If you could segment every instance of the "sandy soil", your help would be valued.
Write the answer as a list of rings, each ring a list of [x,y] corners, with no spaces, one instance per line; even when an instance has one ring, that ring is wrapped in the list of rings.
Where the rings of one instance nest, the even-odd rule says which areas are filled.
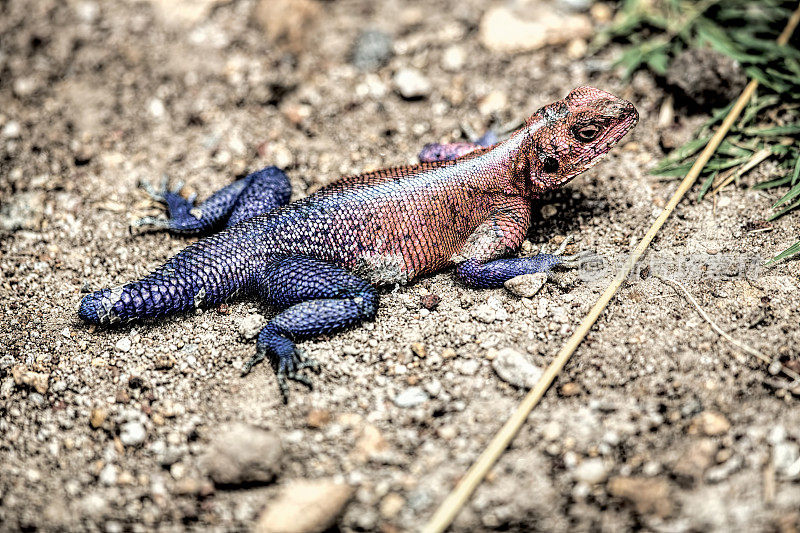
[[[522,118],[580,84],[592,84],[634,101],[642,117],[639,127],[595,169],[537,203],[530,243],[552,249],[566,235],[574,236],[573,250],[594,249],[613,263],[630,251],[676,186],[648,175],[665,142],[687,138],[703,116],[658,121],[667,95],[656,80],[643,73],[626,83],[608,66],[613,50],[591,59],[571,58],[562,47],[517,54],[488,52],[477,36],[485,2],[324,2],[289,14],[311,22],[276,45],[253,16],[254,1],[203,1],[180,17],[169,2],[11,1],[0,3],[0,216],[5,229],[0,235],[0,530],[247,530],[291,480],[329,478],[355,487],[334,527],[343,530],[411,531],[423,524],[525,393],[498,379],[490,361],[503,348],[515,348],[541,368],[547,364],[602,290],[606,273],[565,272],[553,277],[533,299],[521,299],[503,290],[479,291],[464,288],[447,272],[384,293],[376,322],[301,346],[323,365],[312,392],[294,386],[289,406],[282,405],[272,372],[263,365],[244,379],[238,371],[255,347],[239,333],[255,315],[271,316],[258,302],[241,302],[156,323],[101,330],[79,323],[75,311],[82,292],[140,278],[190,241],[161,233],[129,232],[130,221],[154,210],[137,186],[139,179],[179,178],[202,198],[249,171],[274,163],[288,169],[297,198],[348,173],[410,162],[424,143],[462,138],[461,125],[477,130]],[[795,398],[761,364],[722,341],[674,290],[644,272],[626,284],[454,526],[458,530],[794,530],[800,519],[800,416]],[[651,247],[673,275],[677,258],[693,257],[695,268],[679,278],[724,330],[771,357],[798,368],[800,268],[796,260],[750,276],[713,274],[718,262],[771,256],[797,238],[797,216],[784,217],[769,232],[749,233],[747,225],[769,216],[770,197],[745,188],[728,188],[713,202],[684,201]],[[205,455],[229,423],[239,421],[273,432],[282,444],[275,482],[210,483]],[[389,34],[394,52],[384,65],[363,71],[350,64],[352,45],[364,28]],[[417,68],[431,84],[419,99],[400,97],[392,76],[403,68]],[[420,404],[403,408],[395,399],[403,393],[414,386],[425,392]],[[442,299],[433,312],[420,306],[420,296],[431,292]],[[274,36],[286,18],[267,12],[267,26]],[[488,112],[487,96],[501,102],[494,122]],[[770,171],[766,164],[745,185]]]

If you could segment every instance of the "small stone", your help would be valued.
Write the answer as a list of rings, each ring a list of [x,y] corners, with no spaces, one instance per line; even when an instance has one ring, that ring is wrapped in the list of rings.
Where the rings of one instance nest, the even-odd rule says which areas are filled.
[[[613,13],[611,8],[607,3],[597,2],[591,5],[590,10],[590,15],[597,23],[604,24],[610,22],[612,18]]]
[[[562,430],[561,426],[555,421],[551,421],[543,426],[542,431],[542,438],[546,441],[555,441],[561,436]]]
[[[280,470],[283,452],[280,439],[275,433],[242,423],[232,423],[221,428],[200,461],[201,467],[217,485],[240,485],[248,483],[267,483],[273,481]]]
[[[425,358],[427,354],[426,349],[424,344],[420,342],[415,342],[411,344],[411,350],[413,354],[420,358]]]
[[[331,419],[331,415],[330,411],[321,409],[312,409],[309,413],[307,417],[307,425],[312,428],[320,428],[328,424]]]
[[[116,484],[117,480],[117,470],[115,466],[111,464],[107,464],[100,472],[98,477],[98,481],[103,485],[110,486]]]
[[[793,465],[800,459],[800,448],[796,443],[789,441],[784,441],[773,446],[772,461],[775,469],[782,477],[788,477],[787,472],[791,470]]]
[[[48,374],[30,371],[23,365],[17,365],[11,368],[11,373],[15,384],[19,387],[23,386],[33,389],[40,394],[46,394],[48,390],[50,375]]]
[[[468,359],[464,360],[461,360],[456,363],[455,368],[460,374],[468,376],[472,376],[476,374],[480,368],[481,365],[479,360],[474,359]]]
[[[359,437],[356,442],[354,455],[360,462],[364,462],[387,451],[389,447],[388,443],[381,433],[379,429],[371,424],[367,424],[363,428]]]
[[[414,407],[428,401],[429,397],[425,390],[420,387],[409,387],[396,396],[393,401],[398,407],[405,408]]]
[[[554,216],[558,213],[557,207],[551,204],[545,204],[541,209],[541,214],[544,219],[550,218]]]
[[[452,45],[445,50],[442,57],[442,67],[445,71],[452,72],[458,72],[463,68],[466,58],[466,53],[462,47],[458,45]]]
[[[12,89],[15,95],[16,96],[22,98],[32,95],[36,91],[37,87],[37,83],[35,79],[30,77],[21,77],[23,78],[18,78],[13,82]]]
[[[691,444],[678,459],[672,469],[677,476],[687,478],[695,481],[701,479],[704,473],[713,463],[717,448],[716,443],[710,439],[701,439]]]
[[[102,427],[108,416],[107,410],[100,408],[96,408],[91,410],[90,417],[90,424],[92,428],[97,429]]]
[[[411,68],[402,68],[394,75],[393,80],[395,86],[400,95],[405,99],[410,100],[423,98],[429,95],[432,89],[430,81],[418,70]]]
[[[742,468],[744,461],[742,457],[738,455],[735,455],[723,463],[709,469],[704,476],[706,482],[711,483],[718,483],[723,481]]]
[[[15,139],[21,137],[21,127],[19,122],[13,120],[6,123],[3,128],[2,133],[2,137],[9,139]]]
[[[511,348],[503,348],[497,352],[495,359],[492,362],[493,369],[502,380],[516,387],[528,389],[533,387],[539,380],[543,372],[540,368],[534,365],[521,353]]]
[[[488,324],[494,322],[497,317],[497,311],[487,304],[483,304],[479,306],[472,310],[472,316],[479,321]]]
[[[693,421],[690,428],[690,434],[694,428],[694,432],[699,431],[708,436],[715,436],[727,433],[731,426],[729,421],[720,413],[713,411],[704,411],[697,416]]]
[[[611,495],[631,502],[638,513],[644,515],[655,515],[661,518],[665,518],[673,512],[674,507],[669,483],[665,480],[660,478],[651,478],[618,476],[611,479],[606,487]]]
[[[137,421],[131,421],[123,424],[120,428],[120,433],[119,438],[123,445],[130,446],[137,446],[143,443],[146,437],[146,430],[143,424]]]
[[[438,429],[437,432],[438,436],[445,440],[451,440],[458,435],[458,428],[454,425],[445,425]]]
[[[259,314],[251,314],[244,317],[239,321],[238,328],[239,333],[244,339],[249,340],[255,338],[267,323],[266,318]]]
[[[437,397],[441,392],[443,387],[439,380],[434,379],[434,380],[424,383],[424,388],[427,393],[432,397]]]
[[[560,388],[559,392],[562,397],[568,397],[575,396],[581,393],[581,386],[577,383],[573,382],[564,383]]]
[[[348,485],[337,483],[330,479],[298,480],[286,484],[276,497],[271,498],[265,510],[259,517],[254,529],[256,533],[301,533],[322,532],[331,529],[355,491]]]
[[[506,94],[500,91],[493,91],[481,99],[478,103],[478,109],[481,114],[486,115],[491,115],[502,111],[508,106],[508,100]]]
[[[593,458],[582,461],[574,470],[573,475],[577,481],[586,483],[590,485],[600,483],[606,480],[608,471],[602,460],[598,458]]]
[[[585,56],[588,50],[588,43],[583,39],[574,39],[569,42],[567,49],[567,56],[573,59],[579,59]]]
[[[441,297],[435,294],[430,293],[421,296],[420,301],[421,305],[427,310],[432,311],[436,309],[441,301]]]
[[[510,292],[520,297],[531,298],[540,291],[547,279],[547,274],[543,273],[533,273],[531,274],[525,274],[517,276],[508,280],[504,283],[504,287]]]
[[[487,49],[496,52],[513,53],[534,50],[550,45],[564,44],[576,38],[588,39],[592,33],[592,25],[589,17],[583,14],[564,15],[551,10],[539,10],[535,19],[528,19],[510,7],[498,6],[487,10],[482,18],[479,29],[481,42]]]
[[[124,338],[119,339],[115,345],[115,350],[125,353],[129,352],[132,346],[132,342],[130,338],[126,337],[122,337]]]
[[[403,497],[396,493],[388,493],[381,501],[380,506],[380,514],[384,519],[389,520],[395,518],[405,504]]]
[[[355,41],[351,53],[351,61],[353,65],[362,70],[375,70],[385,65],[392,54],[392,41],[391,37],[382,31],[369,29],[362,31]]]
[[[159,119],[163,118],[166,112],[166,109],[163,102],[157,98],[152,98],[148,103],[148,111],[153,118]]]
[[[442,351],[441,355],[441,359],[449,359],[454,358],[458,355],[457,354],[454,349],[450,348],[446,348]]]

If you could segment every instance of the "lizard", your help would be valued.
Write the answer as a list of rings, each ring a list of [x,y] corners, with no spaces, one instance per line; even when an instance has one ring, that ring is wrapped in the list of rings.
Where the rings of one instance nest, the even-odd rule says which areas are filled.
[[[394,167],[343,178],[306,197],[289,203],[291,189],[285,172],[270,166],[231,183],[198,205],[175,190],[147,188],[154,197],[167,205],[170,219],[147,217],[137,223],[189,235],[210,234],[190,245],[141,280],[87,294],[79,303],[78,316],[86,322],[107,325],[162,316],[202,307],[213,307],[238,296],[257,297],[279,311],[258,333],[255,353],[243,367],[243,376],[265,358],[272,363],[284,401],[288,398],[288,379],[312,386],[305,369],[319,367],[296,346],[294,341],[340,330],[374,318],[379,304],[378,287],[403,283],[451,267],[466,286],[477,288],[501,287],[505,281],[525,273],[545,272],[566,261],[560,255],[510,256],[522,243],[531,224],[533,199],[565,184],[597,163],[638,121],[638,113],[632,103],[590,86],[573,89],[565,98],[538,109],[510,138],[497,142],[491,135],[476,143],[464,142],[425,146],[418,165]]]

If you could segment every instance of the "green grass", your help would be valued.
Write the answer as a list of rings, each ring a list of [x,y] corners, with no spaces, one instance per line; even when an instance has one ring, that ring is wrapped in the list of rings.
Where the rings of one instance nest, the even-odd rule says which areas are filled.
[[[770,221],[796,211],[800,204],[800,74],[800,53],[796,34],[788,46],[779,47],[774,42],[797,4],[795,0],[714,0],[696,1],[674,0],[623,0],[611,25],[594,40],[593,49],[598,50],[613,42],[621,43],[624,48],[615,65],[624,67],[626,78],[642,68],[664,76],[672,59],[687,48],[711,48],[740,62],[748,76],[759,81],[759,89],[701,174],[698,200],[702,200],[717,185],[727,179],[738,182],[740,176],[757,162],[769,160],[777,164],[778,171],[766,181],[757,184],[754,188],[771,191],[780,196],[774,204]],[[656,175],[682,177],[690,168],[695,156],[705,145],[732,104],[712,111],[710,118],[696,134],[693,140],[674,150],[658,163],[651,173]],[[800,253],[800,240],[765,263],[771,265]]]

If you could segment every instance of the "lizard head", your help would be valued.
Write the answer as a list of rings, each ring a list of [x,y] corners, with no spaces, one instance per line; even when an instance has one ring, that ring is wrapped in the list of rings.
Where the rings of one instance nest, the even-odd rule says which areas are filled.
[[[534,190],[542,191],[559,187],[593,166],[638,122],[638,114],[633,104],[604,91],[591,87],[579,87],[570,92],[567,97],[542,108],[528,120],[527,127],[531,141],[529,156],[530,174]]]

